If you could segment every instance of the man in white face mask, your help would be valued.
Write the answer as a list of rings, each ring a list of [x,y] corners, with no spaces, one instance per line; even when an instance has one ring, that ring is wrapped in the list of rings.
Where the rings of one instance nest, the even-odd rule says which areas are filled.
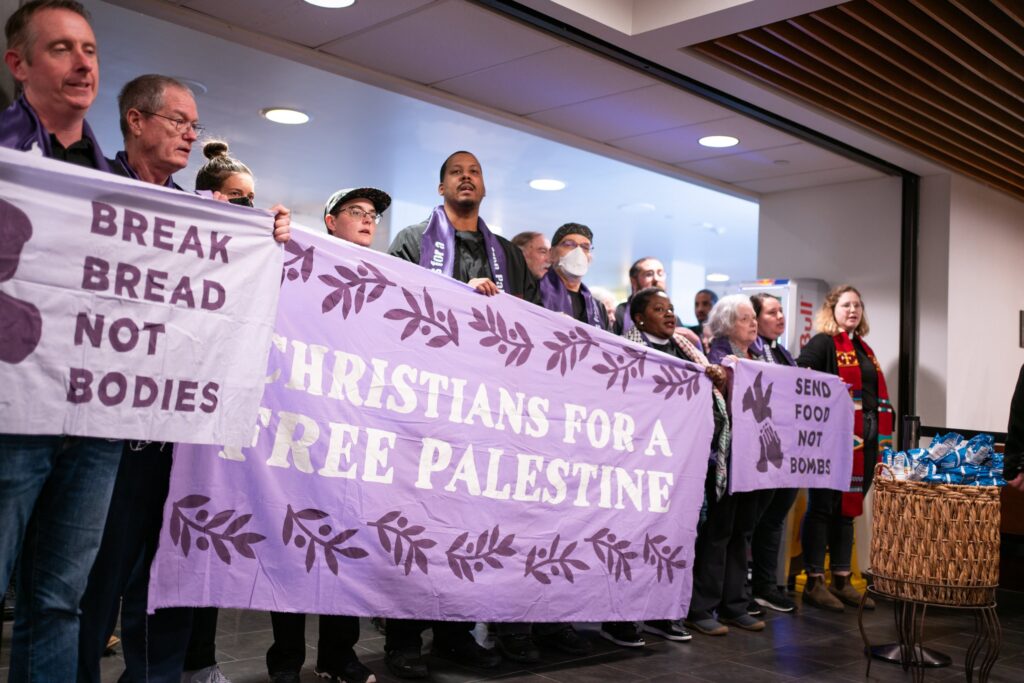
[[[553,237],[550,256],[552,266],[540,282],[542,305],[550,310],[562,312],[583,323],[599,327],[605,330],[610,329],[608,314],[604,306],[591,295],[583,280],[593,259],[593,233],[587,226],[575,223],[567,223],[558,228]]]

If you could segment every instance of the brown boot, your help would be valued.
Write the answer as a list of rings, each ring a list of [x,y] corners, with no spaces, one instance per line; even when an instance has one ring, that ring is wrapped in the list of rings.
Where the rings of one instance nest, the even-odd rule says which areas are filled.
[[[822,578],[808,576],[803,593],[803,603],[831,611],[840,612],[844,611],[843,603],[833,595],[825,585]]]
[[[830,593],[847,605],[854,607],[858,607],[862,598],[862,594],[853,587],[848,576],[838,575],[833,575],[832,585],[828,589]],[[875,610],[875,602],[868,596],[864,601],[864,610]]]

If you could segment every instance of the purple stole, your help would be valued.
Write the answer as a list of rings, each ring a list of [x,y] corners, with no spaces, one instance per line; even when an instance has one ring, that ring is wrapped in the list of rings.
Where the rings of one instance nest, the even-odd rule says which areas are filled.
[[[454,265],[457,258],[455,238],[455,230],[441,205],[435,208],[431,215],[421,239],[419,265],[450,277],[454,275]],[[494,282],[500,290],[506,291],[505,282],[507,267],[505,252],[500,242],[490,231],[483,220],[478,217],[477,228],[483,238],[486,253]]]
[[[134,169],[129,163],[126,153],[122,150],[116,154],[115,159],[123,169],[129,178],[142,182],[136,171]],[[182,189],[173,182],[173,179],[170,175],[164,185],[166,188],[182,190]]]
[[[543,307],[549,310],[563,313],[573,318],[574,314],[569,292],[555,270],[553,265],[539,282],[540,297]],[[600,304],[594,299],[585,285],[581,283],[580,292],[584,299],[587,318],[587,322],[591,325],[602,328],[602,322],[598,308]]]
[[[35,146],[46,158],[52,158],[53,151],[49,133],[44,127],[32,107],[22,95],[9,107],[0,114],[0,147],[29,152]],[[99,145],[88,123],[83,121],[82,135],[91,141],[93,158],[96,169],[106,172],[111,172],[111,168],[103,156]]]

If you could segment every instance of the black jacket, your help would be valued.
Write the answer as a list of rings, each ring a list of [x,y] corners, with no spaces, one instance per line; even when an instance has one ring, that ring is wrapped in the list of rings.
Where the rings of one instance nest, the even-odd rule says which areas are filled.
[[[1013,396],[1011,400],[1004,459],[1004,477],[1008,482],[1019,475],[1024,467],[1024,367],[1022,365]]]
[[[494,235],[505,252],[506,262],[509,271],[506,275],[506,292],[532,303],[540,304],[539,291],[536,280],[528,270],[521,250],[506,239],[498,235]],[[407,227],[398,233],[387,250],[390,255],[418,264],[421,253],[421,240],[427,226],[427,220],[422,223]],[[456,247],[458,252],[453,277],[459,281],[466,282],[476,277],[486,276],[494,280],[485,254],[482,259],[475,258],[465,253],[465,247],[457,234]],[[481,272],[462,273],[467,268],[464,264],[471,261],[476,263],[474,270],[484,269]]]

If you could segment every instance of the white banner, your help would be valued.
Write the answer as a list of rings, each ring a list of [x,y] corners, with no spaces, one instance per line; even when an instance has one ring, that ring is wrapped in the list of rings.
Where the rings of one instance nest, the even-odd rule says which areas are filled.
[[[61,434],[212,444],[249,442],[262,390],[281,278],[282,251],[272,238],[273,218],[268,211],[249,209],[12,150],[0,150],[0,433]]]

